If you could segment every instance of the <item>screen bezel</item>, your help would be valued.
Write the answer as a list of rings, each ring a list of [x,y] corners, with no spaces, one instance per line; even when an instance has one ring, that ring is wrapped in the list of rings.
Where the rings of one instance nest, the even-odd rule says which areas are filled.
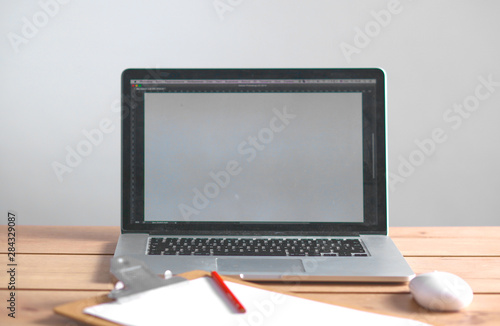
[[[122,74],[122,179],[122,190],[121,199],[122,219],[121,224],[123,233],[135,233],[207,235],[211,234],[224,235],[313,235],[317,236],[334,235],[387,234],[386,166],[385,127],[385,75],[382,69],[374,68],[341,68],[339,69],[127,69]],[[139,110],[134,105],[134,99],[130,82],[135,79],[246,79],[376,79],[375,97],[376,101],[374,116],[375,120],[369,122],[373,128],[374,139],[375,143],[370,145],[374,153],[374,172],[375,176],[373,185],[368,187],[364,183],[364,195],[374,196],[376,203],[374,215],[360,223],[338,222],[326,223],[320,222],[306,223],[246,222],[148,222],[133,220],[134,208],[139,203],[144,203],[144,184],[135,187],[137,175],[144,177],[144,157],[142,152],[142,164],[132,164],[131,159],[132,150],[138,146],[142,146],[133,135],[132,131],[138,128],[143,121],[132,118],[131,110]],[[139,189],[139,195],[133,195],[132,188],[134,184],[134,189]],[[367,146],[364,140],[363,147]],[[131,145],[135,141],[135,146]]]

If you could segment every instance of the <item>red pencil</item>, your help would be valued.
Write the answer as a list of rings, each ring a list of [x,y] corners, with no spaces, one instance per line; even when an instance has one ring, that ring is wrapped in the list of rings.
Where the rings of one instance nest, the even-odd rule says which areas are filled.
[[[221,289],[235,307],[239,312],[244,313],[247,311],[244,307],[230,290],[224,282],[220,275],[215,271],[212,271],[211,274],[212,277],[216,283]]]

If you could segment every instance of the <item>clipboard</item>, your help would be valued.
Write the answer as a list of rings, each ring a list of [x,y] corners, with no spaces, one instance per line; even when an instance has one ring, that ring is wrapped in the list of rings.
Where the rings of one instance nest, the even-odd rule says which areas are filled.
[[[120,258],[114,258],[112,261],[111,274],[113,275],[112,280],[114,283],[120,281],[128,285],[128,290],[113,290],[107,295],[102,295],[61,305],[54,308],[54,312],[71,319],[91,325],[102,326],[121,326],[119,324],[84,313],[84,309],[93,306],[105,303],[113,302],[116,298],[133,294],[162,286],[167,286],[177,282],[170,282],[155,275],[142,263],[130,258],[125,258],[126,260],[119,261]],[[204,277],[211,277],[210,272],[199,270],[179,274],[173,279],[181,278],[187,281],[193,280]],[[252,287],[264,289],[265,288],[236,278],[230,278],[222,276],[223,280],[246,285]],[[127,268],[133,270],[133,275],[127,274]],[[136,281],[138,277],[144,282],[138,285]]]

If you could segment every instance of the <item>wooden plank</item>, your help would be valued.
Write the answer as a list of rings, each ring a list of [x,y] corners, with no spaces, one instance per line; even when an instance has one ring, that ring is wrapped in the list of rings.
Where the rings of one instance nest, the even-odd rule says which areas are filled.
[[[500,246],[493,245],[500,242],[500,227],[398,227],[389,229],[391,236],[404,256],[500,256]],[[16,227],[16,252],[21,253],[108,254],[113,254],[120,231],[118,227],[68,226],[27,226],[21,225]],[[0,228],[0,243],[7,243],[7,226],[3,225]],[[0,253],[6,253],[7,246],[0,246]]]
[[[20,254],[25,253],[41,253],[86,254],[113,254],[120,234],[120,227],[92,226],[38,226],[18,225],[16,228],[16,252]],[[7,226],[1,224],[0,229],[0,244],[5,244],[0,247],[0,253],[7,253]]]
[[[302,293],[301,297],[317,301],[368,311],[418,320],[435,325],[500,325],[500,312],[498,308],[500,304],[500,295],[475,295],[473,302],[470,307],[461,312],[449,313],[430,312],[418,306],[409,294],[356,294],[340,293],[334,294],[328,293]],[[16,291],[19,300],[16,304],[16,318],[15,323],[8,317],[6,313],[0,314],[0,325],[19,325],[30,326],[35,325],[74,326],[81,325],[69,319],[54,314],[52,309],[56,306],[67,303],[105,294],[107,292],[79,291]],[[8,297],[7,291],[0,291],[0,299],[3,303]]]
[[[407,260],[411,267],[417,274],[431,272],[436,270],[441,271],[445,271],[453,273],[472,283],[476,280],[489,283],[486,288],[480,291],[484,293],[500,293],[500,287],[495,286],[500,284],[500,282],[492,282],[492,280],[500,280],[500,257],[414,257],[408,257]]]
[[[4,309],[0,316],[0,325],[10,325],[37,326],[41,325],[66,326],[76,326],[81,324],[64,317],[58,315],[53,312],[54,307],[63,304],[84,299],[90,297],[106,294],[108,292],[96,291],[98,292],[88,291],[16,291],[17,298],[16,305],[16,318],[13,319],[7,315],[8,310]],[[9,296],[8,291],[0,291],[0,301],[5,303]]]
[[[111,290],[112,288],[110,273],[110,260],[112,256],[96,255],[18,255],[16,271],[16,289],[59,289],[82,290]],[[6,289],[10,275],[4,272],[0,274],[0,289]],[[6,266],[6,255],[1,255],[0,266]]]
[[[405,257],[406,256],[500,256],[500,245],[494,245],[500,243],[500,227],[392,227],[389,234]]]
[[[396,227],[390,229],[390,235],[404,256],[500,256],[500,246],[493,245],[500,242],[500,227]],[[21,225],[16,227],[16,253],[21,253],[108,254],[113,254],[120,231],[119,227],[73,226],[27,226]],[[7,226],[3,225],[0,228],[0,243],[7,243]],[[0,253],[6,253],[7,246],[0,246]]]
[[[500,240],[500,226],[459,227],[448,226],[444,227],[389,227],[389,235],[393,238],[441,238],[439,239],[448,238],[471,239],[476,239],[487,238]]]
[[[20,289],[35,289],[110,290],[112,286],[109,272],[111,255],[107,256],[99,255],[20,255],[18,259],[16,286]],[[411,257],[407,260],[417,274],[437,270],[447,271],[459,275],[467,281],[476,293],[500,293],[500,282],[491,282],[500,279],[500,259],[495,257],[478,258],[474,257]],[[408,293],[408,284],[342,283],[292,283],[263,283],[278,290],[300,292],[325,292],[329,293],[342,292],[358,292],[373,293],[377,292],[390,293]],[[0,289],[5,289],[8,283],[9,274],[0,272]],[[7,257],[2,254],[0,265],[5,266]]]
[[[466,238],[462,239],[458,238],[392,238],[398,248],[405,257],[414,256],[419,256],[423,257],[430,256],[453,256],[458,257],[463,256],[500,257],[500,240],[487,238],[472,239]]]

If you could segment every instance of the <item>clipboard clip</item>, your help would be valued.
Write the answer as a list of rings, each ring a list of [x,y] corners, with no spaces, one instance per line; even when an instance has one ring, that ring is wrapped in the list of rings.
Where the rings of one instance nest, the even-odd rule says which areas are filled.
[[[109,293],[108,297],[112,299],[118,299],[135,294],[185,281],[186,279],[178,276],[166,278],[161,278],[150,270],[145,263],[137,259],[125,256],[121,256],[112,258],[110,272],[115,278],[123,284],[123,288],[116,288]]]

